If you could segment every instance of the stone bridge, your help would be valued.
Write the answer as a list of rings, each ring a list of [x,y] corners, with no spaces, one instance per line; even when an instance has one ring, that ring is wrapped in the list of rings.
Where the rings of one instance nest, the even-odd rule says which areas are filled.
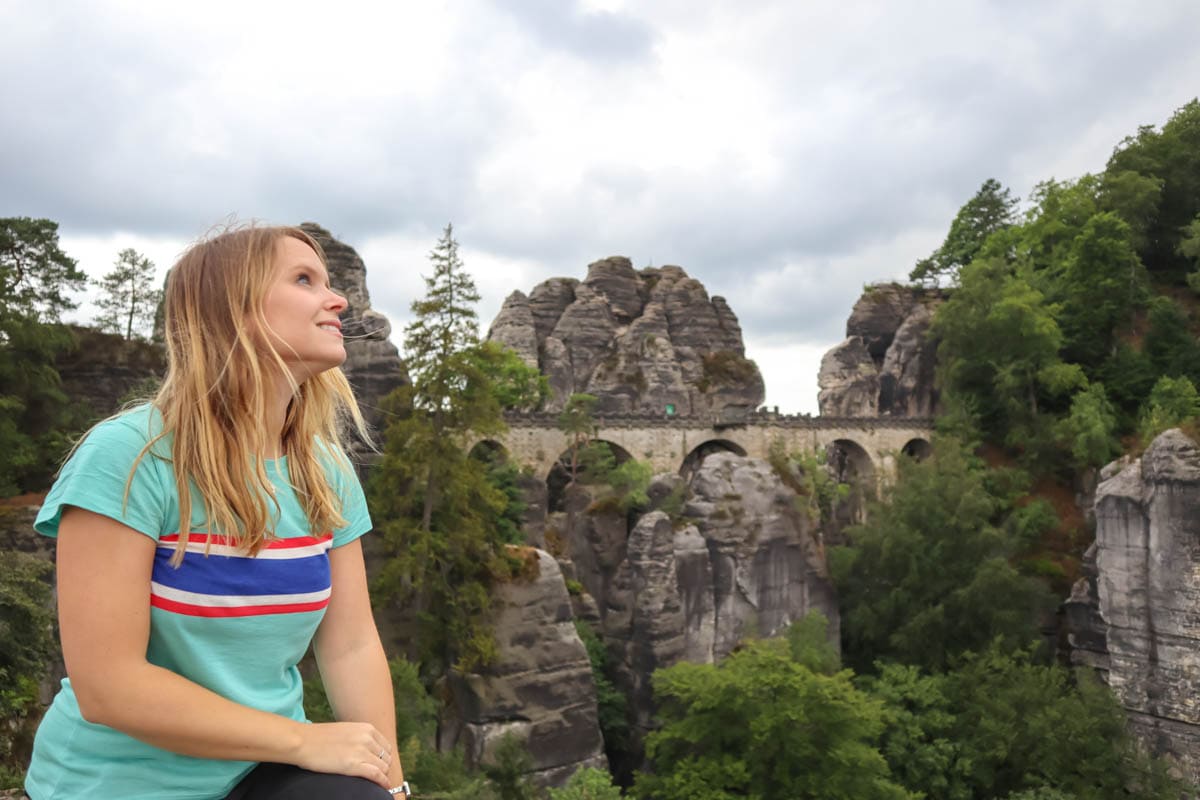
[[[757,458],[766,458],[773,441],[782,440],[787,451],[831,452],[837,471],[849,478],[851,474],[883,480],[895,473],[895,457],[902,452],[919,458],[927,453],[933,429],[933,419],[886,417],[836,417],[780,414],[767,411],[733,413],[717,418],[620,415],[595,417],[597,435],[593,438],[611,444],[618,453],[650,463],[655,472],[688,471],[713,451],[728,451]],[[545,478],[568,450],[567,436],[558,428],[556,413],[527,413],[507,415],[508,433],[488,441],[503,448],[511,459]]]

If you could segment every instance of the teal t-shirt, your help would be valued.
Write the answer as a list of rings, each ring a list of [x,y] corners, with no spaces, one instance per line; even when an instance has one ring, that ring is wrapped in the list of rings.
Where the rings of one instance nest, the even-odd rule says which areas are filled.
[[[206,534],[191,534],[183,563],[177,568],[169,563],[181,532],[175,482],[167,441],[162,439],[138,465],[123,509],[126,481],[138,453],[161,428],[161,415],[146,405],[96,426],[68,460],[34,522],[38,533],[55,537],[64,506],[75,506],[108,516],[158,542],[148,599],[151,617],[147,661],[171,670],[235,702],[296,720],[304,720],[301,678],[297,668],[323,616],[332,592],[328,550],[355,540],[372,527],[358,479],[329,460],[325,473],[341,499],[346,526],[333,532],[313,532],[289,482],[285,457],[266,465],[280,508],[274,539],[253,558],[215,536],[205,556]],[[38,729],[25,789],[33,800],[88,797],[97,800],[220,800],[255,764],[194,758],[159,749],[113,729],[83,720],[69,678],[65,680]],[[194,506],[190,531],[203,530],[203,508]]]

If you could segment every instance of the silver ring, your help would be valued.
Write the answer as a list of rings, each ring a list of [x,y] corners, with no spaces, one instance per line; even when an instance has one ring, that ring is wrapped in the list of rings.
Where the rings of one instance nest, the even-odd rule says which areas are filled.
[[[384,760],[386,753],[386,748],[382,748],[380,752],[377,757],[381,760]]]

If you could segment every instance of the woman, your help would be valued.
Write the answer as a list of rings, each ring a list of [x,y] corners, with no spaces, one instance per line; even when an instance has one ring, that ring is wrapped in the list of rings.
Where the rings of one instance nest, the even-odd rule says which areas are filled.
[[[164,383],[152,402],[104,421],[90,431],[64,466],[36,521],[37,531],[57,538],[57,582],[61,639],[68,676],[39,728],[26,784],[31,799],[83,798],[235,800],[302,798],[381,798],[408,793],[395,743],[394,705],[388,665],[371,614],[359,537],[371,528],[363,495],[339,443],[342,421],[351,420],[362,434],[362,419],[340,366],[346,357],[338,319],[347,301],[331,289],[321,247],[300,229],[251,227],[220,234],[191,248],[172,269],[166,289],[165,316],[169,367]],[[303,715],[301,678],[296,667],[311,641],[337,723],[307,724]]]

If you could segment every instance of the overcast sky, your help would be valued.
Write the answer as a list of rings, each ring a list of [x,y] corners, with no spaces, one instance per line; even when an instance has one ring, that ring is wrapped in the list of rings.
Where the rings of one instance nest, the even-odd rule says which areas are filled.
[[[230,216],[280,223],[319,222],[363,254],[373,306],[392,317],[396,343],[437,235],[450,220],[483,296],[479,314],[485,330],[507,294],[558,274],[583,278],[588,262],[620,253],[639,265],[678,264],[728,301],[743,325],[748,353],[763,368],[769,406],[816,413],[816,375],[822,353],[842,339],[847,315],[865,283],[899,278],[940,243],[956,210],[991,176],[1026,198],[1036,182],[1102,170],[1115,144],[1144,124],[1159,125],[1200,91],[1200,2],[1188,0],[841,2],[723,0],[364,3],[145,2],[0,0],[0,216],[48,217],[59,222],[63,247],[93,276],[105,273],[122,247],[136,246],[165,270],[188,242]]]

